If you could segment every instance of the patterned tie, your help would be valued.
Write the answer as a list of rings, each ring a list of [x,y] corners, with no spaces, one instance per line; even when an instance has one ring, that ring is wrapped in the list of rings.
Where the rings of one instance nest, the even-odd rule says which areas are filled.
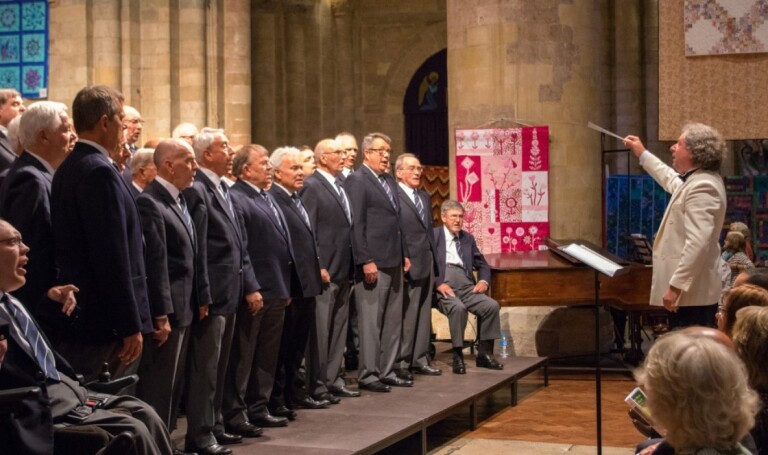
[[[386,181],[386,175],[383,173],[378,176],[379,180],[387,195],[393,208],[397,208],[395,200],[391,189]]]
[[[194,239],[194,231],[192,219],[189,213],[187,205],[185,198],[182,193],[179,193],[177,200],[182,212],[183,218],[187,228],[192,238]]]
[[[286,233],[278,211],[276,207],[266,191],[262,189],[260,194],[268,203],[277,221],[277,222],[284,234]]]
[[[413,189],[413,194],[415,202],[416,207],[421,220],[426,224],[426,222],[424,208],[423,204],[419,195],[417,191]]]
[[[294,193],[291,197],[294,203],[302,217],[303,220],[307,226],[311,228],[310,220],[307,212],[303,205],[303,204],[297,193]]]
[[[12,301],[8,294],[4,294],[1,300],[5,305],[9,312],[16,320],[20,328],[23,335],[32,348],[35,357],[38,364],[48,378],[59,382],[61,378],[56,368],[53,353],[44,340],[34,322],[19,308]]]
[[[343,208],[348,220],[351,224],[352,220],[346,196],[342,186],[339,178],[336,178],[334,183],[341,199]]]
[[[229,211],[230,211],[230,215],[234,216],[234,211],[228,186],[224,181],[220,181],[220,185],[219,186],[222,193],[227,203]]]

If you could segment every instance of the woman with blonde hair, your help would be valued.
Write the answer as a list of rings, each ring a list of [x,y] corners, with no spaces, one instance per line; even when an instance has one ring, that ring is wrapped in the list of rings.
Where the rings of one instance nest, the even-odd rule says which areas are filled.
[[[716,315],[717,328],[730,337],[737,318],[737,312],[741,309],[749,306],[768,307],[768,290],[756,285],[750,284],[744,284],[733,288],[723,297],[723,304]]]
[[[650,350],[643,367],[636,371],[635,377],[648,396],[648,406],[656,427],[662,431],[666,443],[673,448],[676,455],[747,455],[751,453],[738,442],[747,434],[754,423],[754,416],[759,407],[758,395],[748,386],[746,369],[736,353],[722,344],[708,337],[694,336],[681,332],[673,332],[660,338]]]
[[[738,319],[735,324],[733,331],[733,342],[736,351],[745,364],[747,371],[750,386],[756,390],[762,400],[762,406],[756,417],[756,421],[751,433],[754,439],[759,454],[768,454],[768,370],[766,366],[768,362],[768,307],[753,307],[741,309],[737,315]]]

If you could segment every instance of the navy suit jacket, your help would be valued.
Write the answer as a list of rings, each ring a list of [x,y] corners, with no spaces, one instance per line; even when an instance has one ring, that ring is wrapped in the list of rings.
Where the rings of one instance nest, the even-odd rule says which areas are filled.
[[[10,168],[12,164],[17,158],[16,154],[12,151],[11,146],[5,134],[0,131],[0,171]]]
[[[459,241],[461,245],[462,260],[464,264],[471,265],[471,269],[467,271],[467,276],[474,281],[473,270],[477,270],[479,280],[485,280],[490,286],[491,278],[491,271],[483,255],[479,250],[476,244],[475,239],[472,235],[462,229],[459,234]],[[436,287],[444,283],[445,278],[446,260],[446,240],[444,226],[434,228],[434,235],[436,246],[438,267],[439,271],[434,283]]]
[[[138,209],[127,185],[105,155],[95,148],[79,141],[54,174],[51,193],[51,213],[57,266],[60,272],[60,282],[74,284],[79,288],[76,320],[67,334],[74,339],[101,343],[118,340],[138,332],[151,333],[153,329],[148,301],[142,232]]]
[[[300,194],[310,218],[317,240],[321,267],[327,269],[332,281],[336,282],[348,280],[352,277],[353,269],[353,262],[351,240],[351,225],[344,210],[342,199],[335,187],[326,180],[323,176],[316,172],[306,178]]]
[[[401,221],[403,236],[409,255],[411,266],[407,275],[408,279],[417,280],[428,278],[431,270],[436,274],[438,273],[436,259],[436,254],[431,213],[431,204],[429,196],[422,190],[417,190],[417,195],[421,199],[424,212],[424,218],[419,216],[418,210],[408,194],[398,185],[398,195],[400,199],[401,213]]]
[[[385,174],[385,179],[391,190],[396,205],[393,207],[379,179],[367,166],[363,165],[347,177],[344,187],[350,201],[354,216],[352,230],[352,242],[357,274],[357,279],[362,279],[362,266],[367,263],[374,262],[378,268],[386,268],[403,267],[403,257],[408,255],[404,247],[400,223],[400,207],[397,195],[397,186],[390,174]]]
[[[236,209],[239,213],[243,223],[242,230],[246,233],[247,241],[247,249],[256,279],[261,286],[260,291],[264,299],[287,299],[292,297],[291,291],[292,281],[298,280],[295,270],[292,245],[289,233],[280,227],[269,205],[254,188],[242,180],[238,180],[232,188],[231,194]],[[282,222],[287,230],[287,223],[278,205],[274,202]]]
[[[0,418],[0,447],[9,453],[20,454],[34,454],[53,453],[53,414],[61,415],[78,404],[71,400],[72,396],[57,396],[56,391],[61,389],[47,387],[45,376],[37,362],[22,346],[22,342],[14,330],[9,330],[8,347],[0,369],[0,390],[24,387],[40,387],[42,391],[41,397],[27,397],[20,402],[18,410],[14,413],[13,418],[5,417]],[[47,346],[52,350],[57,371],[62,375],[68,376],[70,383],[75,382],[75,373],[65,359],[59,355],[46,340]],[[4,305],[0,304],[0,326],[9,327],[12,323]],[[80,387],[76,387],[75,394],[80,398],[84,398]]]
[[[56,284],[57,276],[51,220],[50,205],[52,175],[39,160],[27,152],[23,152],[10,168],[8,174],[0,188],[0,216],[13,225],[21,234],[26,245],[30,247],[25,285],[14,293],[38,319],[42,317],[47,323],[50,317],[60,318],[62,305],[47,300],[46,295],[48,289]]]
[[[200,281],[200,305],[211,305],[209,309],[210,313],[224,315],[235,313],[244,296],[260,289],[260,285],[256,279],[247,250],[247,238],[241,229],[242,221],[236,210],[230,212],[228,205],[215,183],[208,178],[202,171],[198,171],[192,187],[184,190],[190,212],[194,220],[199,239]]]
[[[307,225],[294,202],[283,189],[273,185],[269,191],[281,209],[287,222],[293,249],[296,273],[299,279],[292,287],[292,297],[299,298],[310,298],[319,295],[322,291],[322,283],[320,273],[320,266],[315,235],[311,225]]]
[[[185,223],[183,214],[176,201],[171,195],[156,179],[149,184],[137,199],[147,251],[146,255],[147,283],[150,306],[153,317],[168,316],[172,327],[185,327],[191,324],[198,307],[197,292],[195,285],[196,241],[197,235]]]

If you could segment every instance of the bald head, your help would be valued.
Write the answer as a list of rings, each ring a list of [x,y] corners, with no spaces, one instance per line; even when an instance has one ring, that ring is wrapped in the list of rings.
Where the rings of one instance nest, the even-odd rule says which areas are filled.
[[[186,141],[179,139],[168,139],[160,142],[154,152],[154,162],[157,168],[157,175],[175,186],[180,190],[191,186],[197,166],[192,148]]]
[[[318,168],[330,174],[335,177],[343,171],[345,160],[344,161],[345,152],[340,143],[336,140],[328,138],[318,142],[314,149],[315,162]]]

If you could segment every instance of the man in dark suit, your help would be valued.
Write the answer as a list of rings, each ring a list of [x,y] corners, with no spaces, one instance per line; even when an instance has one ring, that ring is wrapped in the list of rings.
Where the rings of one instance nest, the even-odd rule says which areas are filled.
[[[189,342],[188,329],[194,319],[203,319],[207,314],[208,306],[199,306],[195,284],[197,245],[197,235],[184,197],[181,191],[191,186],[197,166],[192,149],[185,141],[172,139],[161,142],[153,155],[158,174],[137,199],[146,249],[147,284],[150,305],[154,326],[153,338],[145,343],[139,369],[140,381],[137,388],[138,397],[152,405],[170,429],[175,428],[175,419],[181,393],[182,380],[185,370],[187,349]]]
[[[235,335],[224,391],[223,411],[225,426],[228,431],[239,434],[251,422],[263,427],[286,426],[288,421],[287,417],[271,415],[267,406],[273,388],[286,306],[290,304],[292,280],[296,280],[292,246],[284,215],[272,197],[266,190],[272,184],[271,169],[266,148],[256,144],[244,146],[236,153],[233,165],[233,172],[238,178],[231,192],[235,205],[243,221],[242,229],[247,239],[247,250],[263,299],[263,308],[254,315],[247,307],[242,305],[238,308]]]
[[[431,310],[434,276],[437,265],[431,213],[431,202],[427,193],[419,189],[423,167],[414,154],[404,153],[399,156],[395,165],[395,172],[398,182],[398,194],[401,206],[401,222],[404,240],[408,249],[411,267],[406,275],[403,305],[403,327],[400,353],[396,366],[399,371],[399,376],[408,377],[409,370],[416,374],[431,375],[440,375],[442,371],[429,365],[429,352],[431,329]]]
[[[326,407],[334,400],[337,404],[340,399],[330,396],[330,400],[314,400],[297,382],[297,374],[306,350],[308,354],[306,365],[307,377],[313,377],[318,369],[318,345],[314,328],[315,322],[315,298],[321,291],[320,267],[317,252],[315,235],[308,213],[298,192],[303,186],[302,154],[297,148],[283,147],[275,150],[270,157],[270,165],[272,169],[273,183],[270,192],[285,217],[293,248],[296,279],[291,282],[291,305],[286,308],[278,365],[277,375],[271,398],[271,408],[276,409],[286,406],[313,409]]]
[[[443,227],[434,228],[438,267],[439,271],[435,281],[439,310],[448,317],[453,349],[453,372],[457,374],[465,374],[466,370],[462,352],[463,348],[463,337],[467,322],[467,312],[474,314],[478,317],[478,333],[479,345],[476,366],[491,369],[502,369],[503,365],[495,360],[492,354],[495,339],[501,336],[499,313],[499,304],[485,294],[488,290],[491,276],[490,269],[482,254],[477,247],[474,237],[463,229],[464,206],[453,200],[446,200],[441,207],[441,215]],[[475,280],[472,270],[477,270],[479,280]]]
[[[147,295],[143,240],[138,210],[129,188],[109,159],[109,152],[120,147],[122,139],[122,94],[107,86],[90,86],[79,91],[73,103],[72,116],[79,140],[53,177],[51,192],[51,210],[56,260],[61,282],[74,284],[80,289],[76,319],[68,328],[58,349],[87,380],[95,379],[105,361],[115,377],[120,377],[141,356],[143,339],[142,334],[151,334],[153,330]]]
[[[8,132],[7,128],[10,122],[16,117],[22,114],[25,110],[20,93],[14,89],[0,89],[0,172],[9,168],[12,163],[17,159],[16,152],[11,145],[8,139]]]
[[[234,155],[223,130],[204,128],[194,139],[193,144],[199,166],[193,186],[184,191],[199,237],[201,269],[206,271],[200,278],[200,303],[209,307],[209,316],[193,323],[189,350],[187,402],[187,442],[197,447],[207,447],[213,443],[230,444],[241,442],[242,436],[255,437],[261,434],[260,428],[243,426],[240,434],[225,433],[221,412],[225,375],[229,361],[238,307],[247,305],[249,316],[257,313],[264,303],[246,249],[245,237],[241,229],[241,221],[234,207],[228,185],[221,180],[231,172]],[[135,154],[134,164],[139,155]]]
[[[132,166],[130,170],[132,175],[130,186],[132,192],[136,198],[155,178],[157,174],[157,169],[154,163],[153,155],[154,149],[139,149],[131,158]]]
[[[25,150],[11,167],[7,176],[0,188],[0,216],[17,227],[30,247],[30,262],[27,268],[26,284],[15,293],[16,297],[26,303],[28,309],[38,321],[49,339],[55,345],[66,320],[61,305],[47,297],[48,292],[57,282],[57,271],[55,266],[53,236],[50,211],[51,182],[54,171],[58,168],[67,155],[71,136],[69,116],[65,104],[49,101],[41,101],[31,105],[22,120],[18,134],[26,145]],[[51,292],[72,292],[60,287]],[[71,312],[73,307],[66,309]]]
[[[323,285],[321,294],[316,297],[315,328],[317,334],[318,368],[311,369],[307,388],[314,398],[327,399],[328,392],[337,397],[359,397],[361,392],[348,389],[340,373],[348,326],[350,286],[353,269],[351,238],[352,213],[350,203],[339,177],[344,165],[345,152],[336,140],[324,139],[315,146],[315,161],[318,169],[304,181],[304,185],[300,193],[315,232],[317,239]]]
[[[5,221],[0,220],[0,327],[7,327],[7,352],[0,357],[0,390],[22,387],[35,386],[42,388],[42,397],[25,398],[20,404],[20,410],[10,418],[0,418],[0,445],[4,453],[23,454],[54,453],[53,425],[63,423],[78,425],[96,425],[114,436],[126,430],[135,435],[137,454],[171,454],[170,435],[159,417],[148,405],[132,397],[120,397],[89,392],[80,386],[70,365],[54,351],[25,307],[8,293],[17,290],[25,281],[23,270],[28,262],[28,247],[22,242],[20,233]],[[87,405],[87,398],[96,396],[101,402],[98,406]],[[118,408],[128,411],[114,412]]]
[[[355,273],[355,291],[360,337],[360,363],[358,380],[360,388],[378,392],[390,392],[390,386],[412,387],[412,380],[396,376],[394,365],[399,354],[402,323],[403,272],[410,268],[410,262],[403,242],[399,216],[400,210],[394,179],[387,172],[391,150],[391,138],[381,133],[371,133],[363,139],[363,165],[346,179],[344,188],[350,200],[353,214],[352,242],[356,268]]]

